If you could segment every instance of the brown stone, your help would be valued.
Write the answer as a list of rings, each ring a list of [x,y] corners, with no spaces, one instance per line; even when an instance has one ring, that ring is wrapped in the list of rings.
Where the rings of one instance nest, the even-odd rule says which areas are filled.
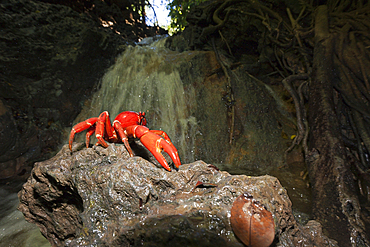
[[[305,228],[296,222],[292,213],[291,204],[286,191],[275,177],[268,176],[252,177],[241,175],[231,175],[224,171],[220,171],[213,166],[200,161],[189,164],[181,165],[178,171],[169,172],[140,157],[130,157],[124,146],[111,144],[106,149],[96,146],[86,149],[82,143],[74,145],[72,155],[66,144],[56,156],[49,160],[36,163],[31,175],[19,193],[20,203],[19,208],[29,222],[36,223],[45,237],[55,246],[135,246],[141,244],[160,246],[174,245],[179,246],[243,246],[233,233],[229,218],[232,204],[239,195],[247,192],[273,215],[275,223],[275,242],[287,247],[284,243],[299,242],[310,244],[325,239],[327,245],[336,243],[321,235],[316,239],[308,233],[311,228]],[[198,181],[218,186],[203,186],[195,187]]]

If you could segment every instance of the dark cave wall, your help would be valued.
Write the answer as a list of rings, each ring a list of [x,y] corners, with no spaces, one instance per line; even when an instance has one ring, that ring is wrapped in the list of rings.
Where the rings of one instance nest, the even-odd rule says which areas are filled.
[[[0,129],[0,143],[3,147],[0,156],[0,179],[14,176],[29,171],[32,162],[50,157],[56,150],[61,141],[61,137],[63,129],[70,126],[73,120],[80,111],[84,101],[89,97],[107,68],[114,63],[115,57],[124,50],[126,45],[131,44],[148,35],[156,34],[157,28],[139,29],[126,24],[115,23],[115,27],[104,28],[97,20],[97,14],[78,12],[67,6],[28,0],[14,1],[0,1],[0,69]],[[116,7],[104,5],[98,14],[103,15],[104,11],[109,12]],[[123,14],[116,12],[116,17]],[[120,20],[124,21],[124,16]]]

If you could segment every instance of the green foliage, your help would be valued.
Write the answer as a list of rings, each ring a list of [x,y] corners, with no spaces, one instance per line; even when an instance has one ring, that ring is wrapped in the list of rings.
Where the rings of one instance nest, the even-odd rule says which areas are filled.
[[[187,25],[186,18],[187,15],[193,8],[206,0],[173,0],[167,5],[167,9],[171,12],[169,12],[169,16],[171,17],[171,21],[170,28],[172,32],[178,32],[184,30],[185,26]]]

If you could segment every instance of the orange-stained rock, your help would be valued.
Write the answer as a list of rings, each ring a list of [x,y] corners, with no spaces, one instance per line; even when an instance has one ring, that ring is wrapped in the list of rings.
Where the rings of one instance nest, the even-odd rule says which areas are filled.
[[[275,235],[275,229],[274,220],[271,213],[260,203],[254,199],[250,194],[244,193],[238,197],[234,202],[231,211],[231,216],[230,221],[234,232],[237,237],[245,244],[249,246],[258,247],[265,247],[270,246],[274,239]]]

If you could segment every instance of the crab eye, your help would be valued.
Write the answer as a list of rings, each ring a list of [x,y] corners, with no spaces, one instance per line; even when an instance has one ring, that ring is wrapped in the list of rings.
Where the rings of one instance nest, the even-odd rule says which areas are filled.
[[[147,122],[145,117],[144,116],[141,120],[141,125],[146,126]]]
[[[140,125],[146,126],[147,122],[145,116],[145,112],[141,112],[139,113],[140,121]]]

